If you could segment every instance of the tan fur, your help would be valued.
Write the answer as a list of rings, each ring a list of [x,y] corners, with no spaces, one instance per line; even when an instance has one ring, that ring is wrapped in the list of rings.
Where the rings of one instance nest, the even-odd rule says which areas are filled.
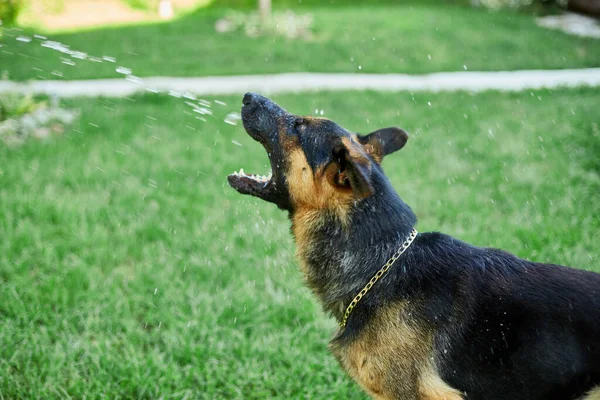
[[[325,121],[330,121],[326,118],[322,117],[304,116],[302,118],[303,122],[308,123],[317,123]]]
[[[462,399],[460,392],[448,386],[440,377],[431,359],[433,354],[431,334],[425,329],[416,325],[413,319],[408,316],[406,303],[401,303],[379,311],[374,319],[349,346],[342,346],[335,338],[330,345],[332,352],[349,375],[355,380],[375,399],[434,400],[457,400]]]
[[[361,163],[365,165],[371,165],[366,155],[368,152],[367,148],[358,143],[355,139],[351,139],[346,137],[344,137],[341,139],[344,145],[348,150],[349,154],[356,162]]]
[[[310,239],[314,231],[319,228],[325,212],[328,212],[338,217],[344,225],[348,224],[348,214],[352,200],[352,193],[340,191],[334,188],[325,175],[327,171],[318,170],[315,174],[310,167],[302,150],[294,147],[289,153],[288,162],[287,180],[290,197],[295,209],[292,219],[292,230],[296,243],[296,254],[300,262],[301,270],[307,282],[312,287],[310,273],[305,261],[306,257],[311,251]]]
[[[364,158],[364,155],[361,153],[359,145],[355,140],[347,137],[342,137],[341,139],[344,146],[348,149],[349,155],[353,158]]]
[[[308,211],[319,210],[327,210],[332,211],[343,220],[346,218],[351,204],[353,200],[352,192],[335,188],[327,178],[327,174],[331,172],[330,169],[319,169],[314,173],[308,164],[304,152],[300,149],[296,148],[291,151],[288,157],[288,170],[286,176],[291,200],[296,210],[304,210]]]
[[[358,135],[354,134],[353,135],[353,140],[364,149],[365,152],[372,157],[374,161],[375,161],[379,164],[381,164],[383,157],[381,146],[377,146],[376,144],[371,143],[361,144],[358,139]]]
[[[424,370],[420,380],[420,386],[419,391],[422,399],[433,400],[459,400],[463,399],[461,393],[457,390],[451,387],[439,377],[433,365],[431,365]]]
[[[593,389],[584,396],[581,400],[600,400],[600,386],[597,386],[597,387]]]
[[[317,210],[304,210],[296,213],[295,214],[292,221],[292,231],[296,244],[296,256],[300,263],[300,268],[306,281],[310,282],[310,270],[305,260],[311,250],[311,232],[319,228],[321,211]]]

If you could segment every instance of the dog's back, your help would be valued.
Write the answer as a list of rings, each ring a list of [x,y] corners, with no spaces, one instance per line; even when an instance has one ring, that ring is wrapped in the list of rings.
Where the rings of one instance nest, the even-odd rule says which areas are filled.
[[[439,349],[441,375],[451,386],[462,388],[471,399],[568,399],[580,397],[600,383],[600,274],[556,265],[533,263],[499,250],[477,248],[440,234],[429,234],[428,255],[421,263],[430,264],[420,267],[440,272],[437,280],[430,283],[438,293],[453,293],[454,312],[462,313],[462,318],[453,319],[452,324],[443,327],[437,337]],[[427,260],[445,260],[441,263],[428,263]]]

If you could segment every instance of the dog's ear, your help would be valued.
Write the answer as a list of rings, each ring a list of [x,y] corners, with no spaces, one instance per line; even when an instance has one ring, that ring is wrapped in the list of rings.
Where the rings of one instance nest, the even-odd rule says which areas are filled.
[[[369,197],[375,192],[371,180],[371,174],[372,170],[371,163],[365,153],[360,150],[355,143],[350,143],[350,149],[345,143],[341,143],[333,149],[333,160],[330,166],[330,180],[332,184],[342,190],[351,190],[357,198],[363,199]]]
[[[380,163],[383,157],[396,151],[401,149],[406,143],[408,139],[408,135],[404,130],[394,127],[377,130],[367,135],[357,135],[358,142],[363,145],[365,151],[379,163]]]

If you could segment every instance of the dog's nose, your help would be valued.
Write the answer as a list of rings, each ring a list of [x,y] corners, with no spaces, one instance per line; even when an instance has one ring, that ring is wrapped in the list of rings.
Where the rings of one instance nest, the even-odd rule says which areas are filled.
[[[278,106],[269,99],[261,95],[256,93],[249,92],[244,95],[242,102],[245,107],[254,106],[264,107],[270,109]]]
[[[246,129],[249,133],[253,132],[257,135],[264,137],[267,135],[273,135],[278,131],[278,127],[282,118],[284,118],[288,115],[286,111],[269,99],[259,94],[250,92],[245,94],[242,101],[243,105],[241,108],[242,120]]]
[[[247,106],[253,103],[258,95],[254,93],[249,92],[244,95],[243,100],[242,102],[244,106]]]

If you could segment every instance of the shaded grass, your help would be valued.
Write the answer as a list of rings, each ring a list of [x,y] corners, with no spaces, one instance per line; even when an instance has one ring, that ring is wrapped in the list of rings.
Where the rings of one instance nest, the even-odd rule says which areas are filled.
[[[238,108],[240,97],[221,98],[228,106],[212,105],[216,113],[205,122],[196,119],[181,99],[146,95],[130,99],[76,99],[67,104],[81,109],[81,120],[67,136],[14,149],[0,148],[0,393],[5,398],[58,398],[62,397],[153,398],[364,398],[356,386],[342,374],[325,347],[335,323],[324,316],[306,288],[296,267],[287,218],[272,205],[239,195],[226,185],[225,175],[240,167],[260,173],[267,171],[265,151],[238,127],[223,123],[224,115]],[[599,271],[600,179],[595,166],[598,122],[596,110],[600,95],[596,89],[512,93],[436,94],[321,93],[302,96],[279,96],[275,99],[292,112],[309,115],[317,108],[346,127],[363,133],[383,126],[400,125],[412,133],[408,146],[385,161],[384,167],[398,191],[420,218],[419,231],[440,230],[477,245],[500,247],[532,260],[559,263]]]
[[[600,66],[600,40],[575,37],[536,26],[532,15],[504,12],[492,13],[479,9],[427,2],[421,5],[407,4],[340,7],[304,7],[297,12],[310,12],[314,17],[314,39],[310,41],[293,41],[277,37],[249,38],[237,33],[215,34],[214,23],[226,13],[221,7],[204,9],[172,22],[111,28],[60,34],[49,34],[50,38],[97,57],[108,56],[117,58],[117,64],[74,59],[76,66],[63,64],[58,52],[42,47],[37,39],[29,44],[15,40],[20,35],[33,35],[31,31],[6,30],[0,50],[0,71],[13,80],[106,78],[122,76],[114,71],[119,64],[128,67],[138,76],[192,76],[291,72],[422,73],[445,71],[480,70],[551,69]]]

